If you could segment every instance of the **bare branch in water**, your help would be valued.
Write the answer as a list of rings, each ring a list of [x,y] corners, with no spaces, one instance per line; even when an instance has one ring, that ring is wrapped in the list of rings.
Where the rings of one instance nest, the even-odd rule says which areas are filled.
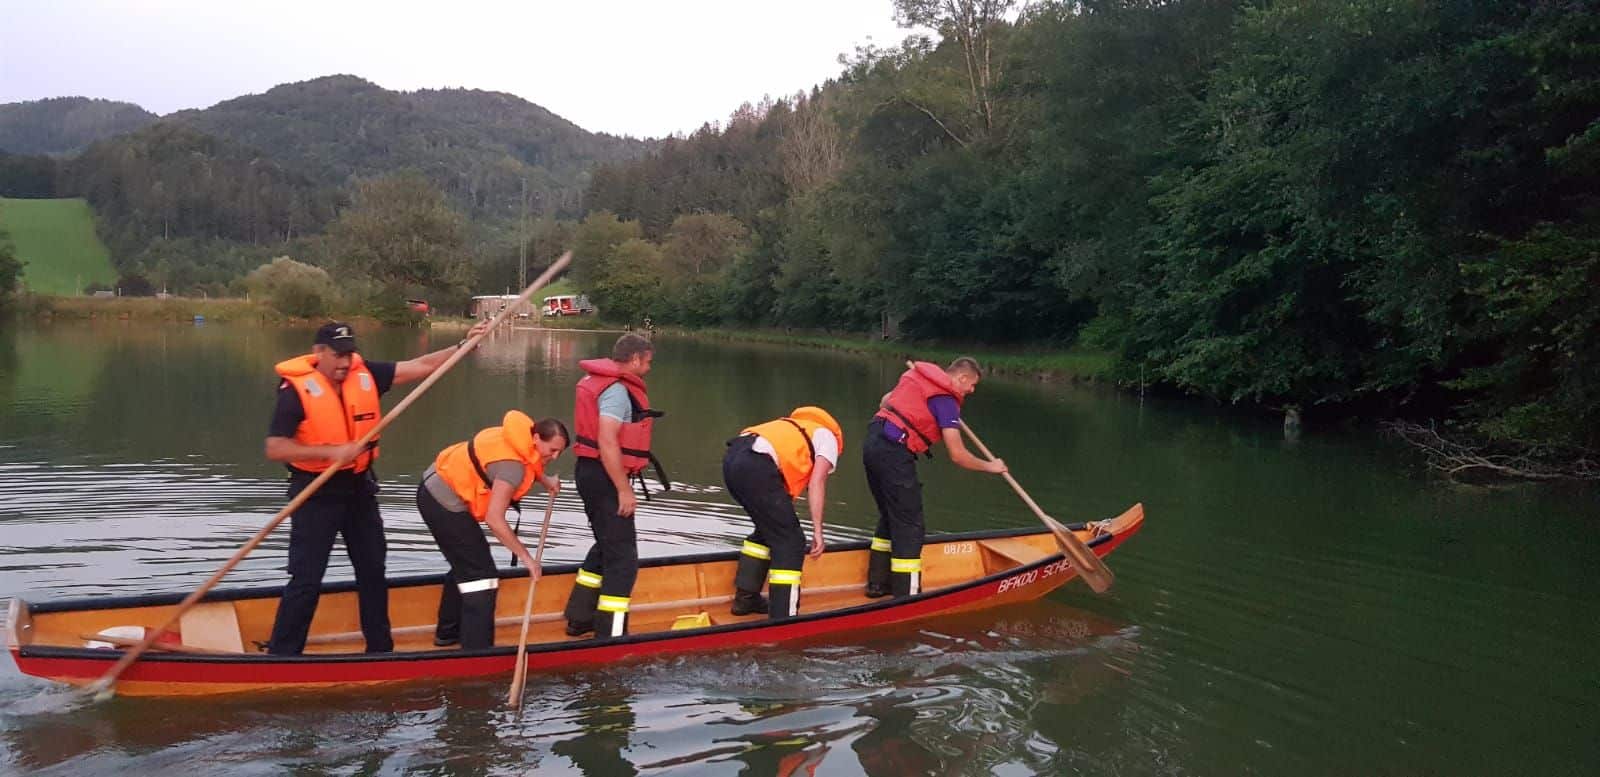
[[[1600,461],[1593,452],[1571,447],[1528,443],[1497,443],[1440,433],[1435,426],[1396,420],[1385,424],[1386,429],[1423,453],[1430,467],[1454,480],[1505,479],[1547,481],[1568,480],[1600,481]]]

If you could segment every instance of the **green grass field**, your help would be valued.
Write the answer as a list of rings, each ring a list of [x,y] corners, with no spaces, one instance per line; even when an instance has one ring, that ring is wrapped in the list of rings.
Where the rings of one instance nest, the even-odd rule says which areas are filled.
[[[0,198],[0,224],[9,234],[19,259],[27,263],[23,272],[23,282],[28,290],[40,294],[72,295],[81,294],[83,287],[93,282],[111,284],[118,278],[111,264],[108,251],[96,235],[93,213],[84,199],[18,199]]]
[[[544,297],[579,293],[576,284],[568,278],[562,277],[535,293],[533,300],[536,305],[540,304]]]

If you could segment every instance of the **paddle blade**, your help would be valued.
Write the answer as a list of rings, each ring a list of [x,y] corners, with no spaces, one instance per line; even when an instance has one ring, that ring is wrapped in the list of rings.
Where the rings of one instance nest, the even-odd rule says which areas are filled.
[[[523,680],[524,678],[520,665],[508,696],[508,705],[514,709],[520,708],[523,694]]]
[[[1103,593],[1110,589],[1114,582],[1114,575],[1108,566],[1081,540],[1069,529],[1049,516],[1041,516],[1067,558],[1088,586],[1097,593]]]
[[[115,696],[115,686],[113,681],[108,681],[103,676],[88,685],[83,687],[85,694],[89,696],[96,702],[104,702],[109,700]]]

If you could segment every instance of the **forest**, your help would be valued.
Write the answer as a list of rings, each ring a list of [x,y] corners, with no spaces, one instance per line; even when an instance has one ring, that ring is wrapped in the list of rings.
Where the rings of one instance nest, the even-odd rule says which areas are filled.
[[[596,169],[575,236],[581,270],[601,306],[687,325],[766,326],[878,331],[925,339],[1086,347],[1114,353],[1118,374],[1226,403],[1301,408],[1310,416],[1450,418],[1489,439],[1565,450],[1600,447],[1600,17],[1581,0],[1505,3],[1362,0],[1014,3],[899,0],[898,15],[939,35],[853,53],[840,77],[807,93],[743,108],[723,124],[666,142],[648,157]]]

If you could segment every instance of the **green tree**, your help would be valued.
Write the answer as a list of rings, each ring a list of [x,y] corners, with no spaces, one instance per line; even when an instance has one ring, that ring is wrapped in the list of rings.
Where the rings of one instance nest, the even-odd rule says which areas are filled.
[[[988,133],[996,127],[996,87],[1000,79],[1000,66],[1004,58],[1003,52],[997,50],[996,39],[1003,31],[1007,16],[1017,4],[1016,0],[894,0],[896,20],[907,27],[931,27],[938,31],[945,41],[953,43],[961,52],[960,70],[965,74],[969,108],[975,119],[974,123]]]
[[[618,246],[630,240],[642,238],[643,232],[638,221],[625,221],[609,211],[598,211],[590,214],[578,225],[573,238],[574,261],[572,271],[574,280],[586,289],[602,281],[608,273],[607,264]]]
[[[252,295],[265,299],[272,307],[288,315],[308,318],[325,314],[337,297],[331,277],[324,269],[296,261],[286,256],[280,256],[252,271],[244,280]]]
[[[1480,322],[1485,341],[1499,344],[1496,358],[1486,366],[1471,368],[1453,385],[1474,397],[1468,407],[1482,431],[1502,440],[1557,443],[1600,449],[1600,221],[1576,231],[1543,225],[1527,237],[1466,266],[1465,271],[1474,282],[1472,293],[1491,313]]]
[[[661,315],[667,306],[662,299],[662,252],[653,244],[640,238],[631,238],[617,245],[614,251],[602,264],[599,275],[588,292],[602,317],[612,321],[634,323],[641,321],[644,317]]]
[[[386,296],[403,296],[427,291],[459,295],[471,288],[472,268],[465,252],[465,224],[463,218],[447,204],[442,194],[421,176],[404,174],[361,182],[353,205],[342,213],[329,230],[339,270],[350,277],[371,279],[381,287]]]
[[[17,290],[25,264],[16,257],[14,245],[10,242],[9,233],[0,228],[0,296],[9,295]]]
[[[707,213],[677,216],[669,230],[663,251],[670,280],[681,280],[719,273],[742,248],[748,235],[748,229],[730,214]]]

